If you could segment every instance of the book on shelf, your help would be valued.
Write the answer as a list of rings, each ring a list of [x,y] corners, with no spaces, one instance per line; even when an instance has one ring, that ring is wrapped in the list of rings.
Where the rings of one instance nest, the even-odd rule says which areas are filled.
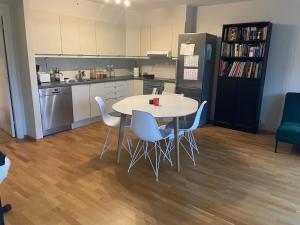
[[[229,29],[228,27],[228,32],[226,36],[229,42],[230,41],[237,41],[239,37],[239,28],[237,27],[230,27]]]
[[[224,41],[232,42],[237,41],[265,41],[267,38],[268,28],[266,27],[262,27],[250,26],[248,27],[226,27],[224,30],[224,36],[225,40]]]
[[[254,79],[261,78],[262,68],[262,63],[252,62],[230,62],[221,60],[220,65],[220,72],[219,76],[222,77],[230,77],[245,78]]]
[[[264,43],[256,44],[231,44],[224,42],[222,44],[221,52],[221,56],[224,57],[264,57],[265,51],[265,45]]]

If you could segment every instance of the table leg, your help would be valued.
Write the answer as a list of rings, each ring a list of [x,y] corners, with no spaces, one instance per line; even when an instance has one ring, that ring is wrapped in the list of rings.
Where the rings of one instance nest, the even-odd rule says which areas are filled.
[[[119,131],[118,139],[117,156],[117,163],[121,162],[120,161],[121,155],[122,145],[124,137],[124,129],[126,118],[126,114],[121,114],[121,117]]]
[[[178,133],[179,129],[179,118],[177,117],[176,116],[175,121],[174,133],[175,139],[175,147],[176,151],[177,167],[177,171],[180,172],[180,156],[179,141]]]

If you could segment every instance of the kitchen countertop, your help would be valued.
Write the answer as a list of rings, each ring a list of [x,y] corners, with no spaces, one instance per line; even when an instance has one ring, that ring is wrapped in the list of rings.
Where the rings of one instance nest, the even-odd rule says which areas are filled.
[[[137,80],[145,80],[158,81],[162,81],[168,83],[175,83],[175,79],[156,78],[152,79],[145,78],[141,77],[135,77],[131,75],[126,75],[128,76],[118,76],[110,78],[97,79],[93,79],[84,81],[78,81],[69,83],[63,82],[57,82],[45,83],[39,84],[39,89],[51,88],[56,87],[62,87],[87,84],[101,83],[118,81]]]

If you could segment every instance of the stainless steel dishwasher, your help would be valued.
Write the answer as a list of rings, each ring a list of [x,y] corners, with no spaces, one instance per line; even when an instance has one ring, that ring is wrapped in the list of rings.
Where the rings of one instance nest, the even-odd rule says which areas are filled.
[[[59,132],[71,129],[73,121],[73,112],[72,95],[72,91],[71,87],[57,87],[53,88],[39,89],[39,94],[41,113],[42,124],[43,130],[43,135],[45,136]]]

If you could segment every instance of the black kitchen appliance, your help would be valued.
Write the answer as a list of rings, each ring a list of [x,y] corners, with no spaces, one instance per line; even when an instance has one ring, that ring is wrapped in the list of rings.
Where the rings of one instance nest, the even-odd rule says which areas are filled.
[[[216,47],[217,37],[214,35],[203,33],[191,33],[187,34],[183,34],[179,35],[178,57],[177,68],[176,93],[185,95],[185,97],[189,97],[199,101],[199,107],[202,102],[206,100],[208,102],[206,106],[202,115],[201,120],[200,126],[206,124],[210,117],[212,97],[212,89],[214,73],[215,61]],[[191,116],[186,119],[193,121],[194,115]]]

